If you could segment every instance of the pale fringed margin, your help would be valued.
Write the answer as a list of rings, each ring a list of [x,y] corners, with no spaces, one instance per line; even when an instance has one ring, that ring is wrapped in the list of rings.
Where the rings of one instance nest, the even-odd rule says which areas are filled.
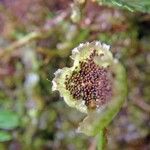
[[[87,117],[80,123],[78,128],[77,131],[78,132],[84,133],[89,136],[94,136],[105,129],[112,120],[114,117],[118,112],[123,104],[124,101],[127,94],[126,75],[124,67],[117,61],[119,60],[114,59],[110,50],[110,46],[102,43],[99,41],[95,41],[90,43],[88,42],[80,44],[80,45],[72,50],[72,54],[71,57],[74,61],[73,66],[69,68],[66,67],[62,69],[58,69],[55,73],[55,77],[52,82],[53,83],[52,90],[58,90],[60,93],[61,97],[64,97],[64,101],[71,107],[73,107],[77,109],[82,112],[87,114]],[[95,57],[94,61],[100,66],[105,67],[109,66],[109,67],[115,76],[114,80],[113,81],[113,94],[112,99],[107,105],[103,106],[100,108],[93,111],[89,111],[83,100],[75,100],[69,92],[65,87],[65,79],[66,75],[69,77],[77,66],[79,70],[79,61],[85,61],[90,55],[92,51],[90,50],[96,50],[96,51],[100,56]]]
[[[68,78],[76,67],[77,66],[79,70],[79,61],[85,61],[90,55],[92,51],[91,50],[95,49],[99,55],[102,54],[104,55],[104,59],[102,60],[101,61],[102,66],[107,66],[109,61],[107,60],[111,60],[112,62],[113,58],[111,53],[109,50],[110,45],[103,44],[99,41],[94,41],[90,43],[88,42],[79,44],[79,46],[73,49],[72,52],[71,58],[74,60],[73,66],[69,68],[66,67],[62,69],[59,69],[54,73],[55,77],[52,82],[53,86],[52,87],[52,91],[58,90],[60,94],[61,97],[63,97],[65,102],[71,107],[73,107],[77,109],[82,112],[87,114],[88,112],[87,106],[85,105],[83,100],[82,99],[77,101],[71,96],[68,90],[66,90],[65,85],[65,78],[67,74]]]

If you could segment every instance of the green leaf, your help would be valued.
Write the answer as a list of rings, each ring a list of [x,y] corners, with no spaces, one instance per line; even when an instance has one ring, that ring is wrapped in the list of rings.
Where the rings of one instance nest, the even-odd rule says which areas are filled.
[[[0,128],[3,129],[12,129],[16,128],[19,124],[19,118],[17,114],[13,112],[5,110],[0,110]]]
[[[11,135],[8,133],[4,131],[0,131],[0,142],[3,142],[8,141],[12,139],[12,135]]]
[[[97,0],[98,3],[103,4],[115,6],[125,9],[126,9],[133,12],[133,11],[137,11],[150,13],[150,0]]]

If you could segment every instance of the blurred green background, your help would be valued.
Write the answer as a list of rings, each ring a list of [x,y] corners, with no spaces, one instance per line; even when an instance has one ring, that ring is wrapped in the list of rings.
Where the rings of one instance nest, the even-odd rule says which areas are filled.
[[[110,44],[114,56],[120,60],[127,70],[128,82],[128,96],[125,104],[120,112],[107,129],[107,150],[150,150],[150,13],[150,2],[145,0],[140,3],[134,1],[112,0],[100,1],[96,2],[91,0],[74,0],[76,1],[68,0],[0,0],[0,150],[96,150],[96,143],[95,139],[75,132],[79,122],[83,119],[83,114],[74,109],[68,107],[60,97],[58,92],[52,93],[51,88],[52,84],[51,82],[54,77],[54,72],[59,68],[66,66],[71,66],[71,60],[69,57],[72,49],[82,42],[97,40]],[[101,5],[102,2],[109,5]]]

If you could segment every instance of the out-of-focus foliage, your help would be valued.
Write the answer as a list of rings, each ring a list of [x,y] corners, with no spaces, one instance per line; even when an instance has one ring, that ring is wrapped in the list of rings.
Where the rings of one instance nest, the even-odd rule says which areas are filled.
[[[10,141],[12,138],[12,137],[9,133],[2,131],[0,131],[0,142]]]
[[[6,130],[11,129],[12,129],[18,126],[19,124],[19,116],[18,118],[17,114],[14,113],[9,111],[4,110],[0,110],[0,128],[3,129],[8,129]]]
[[[77,134],[75,130],[82,119],[84,115],[66,106],[57,93],[52,93],[51,88],[51,81],[54,77],[53,73],[59,68],[66,66],[72,66],[69,57],[72,48],[76,47],[81,42],[99,40],[111,45],[112,52],[123,64],[126,68],[128,81],[128,97],[126,103],[120,112],[111,124],[107,132],[108,139],[107,150],[126,150],[130,149],[137,150],[148,150],[150,147],[150,97],[150,48],[150,14],[146,13],[128,11],[120,8],[103,6],[99,6],[97,2],[93,2],[89,0],[81,4],[76,3],[71,0],[0,0],[0,109],[14,113],[8,116],[11,120],[11,115],[16,114],[19,118],[19,122],[15,123],[15,128],[9,130],[2,128],[0,131],[0,137],[1,141],[8,141],[0,143],[0,149],[5,150],[44,150],[50,149],[55,150],[92,150],[96,149],[96,141],[91,137],[87,137],[82,134]],[[71,3],[79,8],[79,19],[75,23],[71,18],[72,8]],[[10,122],[9,127],[14,123]],[[5,123],[9,120],[4,119]]]

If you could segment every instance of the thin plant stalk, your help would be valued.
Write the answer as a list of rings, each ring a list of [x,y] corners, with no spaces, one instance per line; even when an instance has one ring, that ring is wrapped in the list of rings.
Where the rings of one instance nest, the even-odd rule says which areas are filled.
[[[105,145],[106,141],[105,135],[104,134],[104,130],[102,130],[98,133],[97,138],[97,150],[104,150]]]

